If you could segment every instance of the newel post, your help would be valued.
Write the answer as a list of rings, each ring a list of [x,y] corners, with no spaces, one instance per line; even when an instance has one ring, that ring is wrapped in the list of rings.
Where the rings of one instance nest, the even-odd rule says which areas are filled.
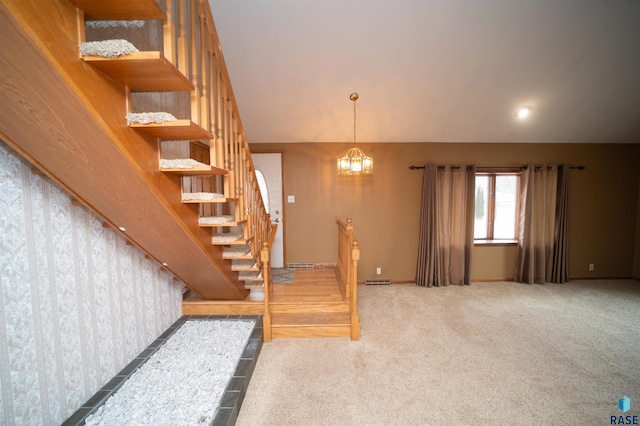
[[[351,249],[352,272],[350,289],[351,289],[350,303],[351,319],[350,317],[351,329],[351,340],[358,340],[360,330],[359,317],[357,303],[357,274],[358,262],[360,257],[359,242],[354,240]]]
[[[271,325],[269,301],[269,294],[271,285],[270,268],[270,254],[268,242],[263,242],[260,254],[262,265],[263,280],[264,284],[263,288],[264,294],[264,305],[265,303],[263,319],[263,337],[265,342],[270,342],[272,339]]]
[[[349,300],[352,296],[353,264],[353,252],[352,248],[353,240],[353,230],[352,221],[351,217],[346,219],[345,236],[345,245],[347,257],[346,259],[346,281],[345,285],[346,291],[346,296]]]

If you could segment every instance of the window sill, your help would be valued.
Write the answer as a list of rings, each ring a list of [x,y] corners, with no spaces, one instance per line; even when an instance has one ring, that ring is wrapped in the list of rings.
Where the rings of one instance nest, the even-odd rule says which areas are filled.
[[[475,240],[474,242],[474,246],[515,246],[519,243],[518,242],[517,240]]]

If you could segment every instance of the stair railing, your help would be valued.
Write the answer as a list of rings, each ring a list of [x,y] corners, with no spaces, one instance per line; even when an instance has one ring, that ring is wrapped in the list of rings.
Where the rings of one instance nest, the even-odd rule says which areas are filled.
[[[165,20],[163,28],[164,42],[164,56],[190,80],[194,86],[191,97],[191,121],[210,132],[215,138],[209,141],[211,165],[228,171],[222,185],[226,197],[235,199],[235,213],[237,220],[246,220],[245,237],[253,237],[250,241],[252,254],[258,258],[264,243],[268,241],[270,223],[255,176],[255,171],[241,121],[209,4],[208,0],[164,0]]]
[[[336,220],[338,227],[338,262],[337,267],[339,278],[339,284],[344,287],[345,299],[349,301],[350,306],[351,340],[358,340],[360,327],[359,317],[357,303],[357,273],[358,263],[360,256],[359,243],[355,240],[352,223],[352,219],[348,218],[345,223],[339,216]]]
[[[260,259],[262,263],[261,269],[262,271],[264,286],[264,304],[263,327],[263,337],[265,342],[270,342],[272,339],[271,325],[270,308],[270,293],[272,289],[272,279],[270,259],[270,252],[275,238],[278,224],[274,223],[270,224],[268,232],[269,236],[267,241],[263,243],[260,254]]]

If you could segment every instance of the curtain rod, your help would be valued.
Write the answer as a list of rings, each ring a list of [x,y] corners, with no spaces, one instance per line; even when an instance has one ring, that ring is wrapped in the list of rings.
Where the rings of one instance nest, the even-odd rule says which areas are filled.
[[[515,169],[517,168],[526,170],[527,166],[479,166],[475,169]],[[582,170],[586,169],[586,166],[581,165],[579,166],[570,166],[569,169],[573,169]],[[416,166],[412,165],[408,168],[412,170],[419,169],[424,169],[426,166]],[[451,166],[451,168],[458,169],[461,167],[459,166]],[[438,166],[438,168],[443,168],[443,166]]]

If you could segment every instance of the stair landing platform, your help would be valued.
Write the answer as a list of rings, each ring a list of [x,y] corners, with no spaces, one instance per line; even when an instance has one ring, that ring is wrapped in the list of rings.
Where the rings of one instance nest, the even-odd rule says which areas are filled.
[[[273,338],[316,337],[349,337],[352,319],[349,308],[349,302],[345,300],[344,288],[339,285],[335,268],[322,268],[310,270],[296,270],[291,284],[273,284],[270,296],[271,329]],[[245,300],[235,301],[216,300],[212,301],[203,299],[193,292],[186,293],[182,305],[183,315],[264,315],[264,290],[253,290]]]

